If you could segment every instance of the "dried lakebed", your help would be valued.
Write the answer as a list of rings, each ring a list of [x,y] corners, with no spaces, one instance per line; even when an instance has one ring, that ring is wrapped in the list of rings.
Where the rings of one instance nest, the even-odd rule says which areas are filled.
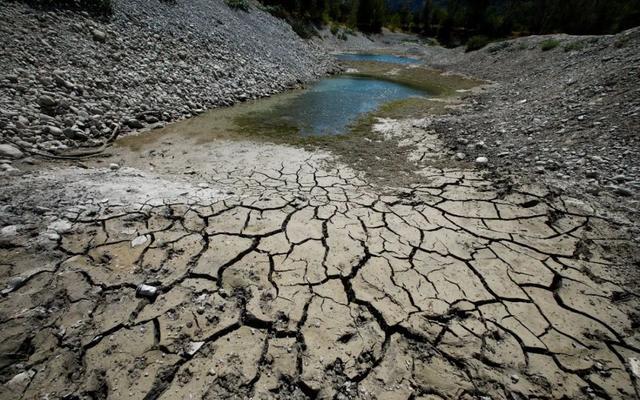
[[[254,136],[185,135],[201,118],[120,141],[108,158],[78,164],[60,163],[6,183],[19,223],[2,229],[1,366],[1,398],[275,399],[462,399],[579,398],[636,399],[640,369],[638,296],[629,255],[635,251],[615,220],[584,202],[560,196],[541,188],[504,184],[465,164],[438,165],[441,144],[429,129],[429,119],[379,119],[360,143],[389,147],[389,158],[399,157],[392,147],[406,148],[402,156],[414,164],[413,179],[375,183],[335,146],[313,152],[281,142],[256,141]]]

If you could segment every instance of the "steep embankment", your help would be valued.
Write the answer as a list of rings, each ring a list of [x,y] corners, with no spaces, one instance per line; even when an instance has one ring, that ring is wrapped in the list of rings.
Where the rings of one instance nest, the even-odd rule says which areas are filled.
[[[47,150],[98,143],[110,135],[116,124],[121,124],[124,130],[159,124],[197,114],[208,108],[228,105],[251,98],[267,96],[316,77],[332,69],[332,62],[321,49],[303,41],[285,23],[254,7],[248,12],[231,10],[223,0],[179,1],[173,4],[156,0],[117,0],[114,4],[114,15],[108,23],[101,23],[85,15],[69,12],[40,12],[18,3],[0,4],[0,56],[3,66],[0,76],[0,142],[9,140],[26,149],[33,147]]]
[[[492,85],[482,93],[468,96],[463,106],[433,121],[432,128],[448,143],[451,156],[471,161],[480,156],[488,157],[490,167],[502,174],[537,182],[544,182],[582,198],[596,198],[624,211],[636,219],[638,211],[637,193],[640,189],[640,141],[638,135],[640,124],[640,89],[638,72],[640,65],[640,28],[608,36],[576,36],[562,35],[536,36],[495,43],[479,51],[465,54],[462,49],[448,50],[432,47],[424,50],[425,59],[437,68],[463,73],[492,81]]]

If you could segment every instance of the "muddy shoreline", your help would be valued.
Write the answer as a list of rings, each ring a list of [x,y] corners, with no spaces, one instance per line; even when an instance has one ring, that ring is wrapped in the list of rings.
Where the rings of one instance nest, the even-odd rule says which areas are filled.
[[[95,20],[84,14],[66,11],[50,12],[35,10],[19,2],[3,2],[0,8],[0,54],[4,67],[0,77],[0,142],[13,144],[26,154],[37,151],[57,153],[80,147],[95,147],[101,145],[117,127],[122,134],[142,129],[153,129],[198,115],[211,108],[226,107],[253,99],[266,97],[298,87],[336,70],[335,62],[322,47],[299,38],[286,23],[255,7],[248,12],[234,11],[222,0],[201,0],[174,3],[157,0],[114,1],[114,15],[107,21]]]

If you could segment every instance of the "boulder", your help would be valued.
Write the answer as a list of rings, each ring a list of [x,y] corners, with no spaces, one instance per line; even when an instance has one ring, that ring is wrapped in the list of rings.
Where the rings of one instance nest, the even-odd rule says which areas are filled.
[[[107,37],[105,32],[102,31],[97,29],[93,29],[91,32],[92,36],[95,41],[101,42],[105,42]]]
[[[7,158],[18,159],[23,157],[24,155],[22,151],[21,151],[17,148],[11,145],[7,144],[0,144],[0,158]]]

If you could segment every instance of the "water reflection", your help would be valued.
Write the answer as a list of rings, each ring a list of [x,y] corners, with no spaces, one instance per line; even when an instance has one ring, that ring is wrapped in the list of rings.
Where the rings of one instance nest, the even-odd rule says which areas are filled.
[[[335,57],[339,60],[346,61],[370,61],[390,63],[399,64],[418,64],[422,62],[417,59],[412,58],[393,55],[371,54],[346,53],[344,54],[340,54]]]

